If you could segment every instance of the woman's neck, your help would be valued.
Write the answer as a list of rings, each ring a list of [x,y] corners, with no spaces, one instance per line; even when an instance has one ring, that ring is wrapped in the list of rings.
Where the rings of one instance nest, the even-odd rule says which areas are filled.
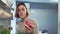
[[[24,21],[25,22],[29,19],[26,17],[21,19]]]

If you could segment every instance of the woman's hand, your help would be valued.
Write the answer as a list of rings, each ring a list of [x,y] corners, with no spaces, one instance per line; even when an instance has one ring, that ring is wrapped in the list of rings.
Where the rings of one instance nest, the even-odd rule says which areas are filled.
[[[25,25],[27,33],[31,33],[34,27],[35,26],[31,23],[27,22],[26,24],[25,22]]]

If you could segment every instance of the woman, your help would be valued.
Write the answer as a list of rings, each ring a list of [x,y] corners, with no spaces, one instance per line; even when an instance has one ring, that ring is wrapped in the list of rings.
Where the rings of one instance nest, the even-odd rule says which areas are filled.
[[[22,2],[18,4],[16,10],[16,16],[17,18],[21,18],[22,20],[19,22],[18,22],[17,26],[18,24],[17,29],[18,33],[21,34],[38,34],[38,28],[36,22],[33,20],[28,18],[29,14],[27,10],[27,8],[24,3],[23,4]]]

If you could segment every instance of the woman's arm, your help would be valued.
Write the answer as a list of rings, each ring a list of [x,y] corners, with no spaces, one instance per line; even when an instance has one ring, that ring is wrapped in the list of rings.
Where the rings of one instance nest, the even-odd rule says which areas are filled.
[[[29,24],[30,22],[30,28],[29,26],[25,24],[27,33],[30,34],[38,34],[38,28],[37,24],[38,26],[37,22],[33,21],[35,20],[30,20]]]

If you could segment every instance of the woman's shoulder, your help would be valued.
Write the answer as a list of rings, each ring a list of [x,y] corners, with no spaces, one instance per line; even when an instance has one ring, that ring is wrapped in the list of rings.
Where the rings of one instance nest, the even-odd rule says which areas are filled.
[[[35,28],[38,28],[38,26],[39,28],[38,23],[36,19],[29,18],[29,21],[33,24]]]
[[[31,23],[36,24],[37,24],[37,20],[36,19],[28,18]]]

